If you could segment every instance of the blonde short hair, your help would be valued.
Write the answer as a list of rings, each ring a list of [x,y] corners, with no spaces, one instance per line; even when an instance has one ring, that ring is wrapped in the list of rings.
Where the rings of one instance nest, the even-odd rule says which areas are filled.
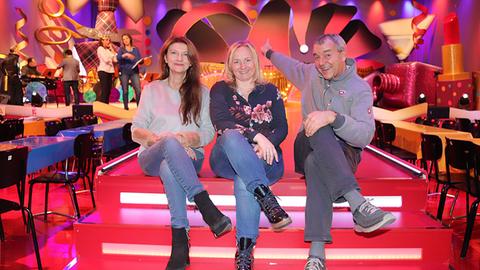
[[[231,67],[233,59],[233,55],[240,47],[245,47],[249,49],[252,55],[255,68],[254,80],[256,84],[261,84],[265,83],[262,72],[260,67],[260,63],[258,55],[254,46],[248,41],[240,41],[235,43],[230,46],[227,54],[227,58],[225,63],[224,74],[224,79],[227,83],[231,84],[235,84],[235,75],[234,75]]]

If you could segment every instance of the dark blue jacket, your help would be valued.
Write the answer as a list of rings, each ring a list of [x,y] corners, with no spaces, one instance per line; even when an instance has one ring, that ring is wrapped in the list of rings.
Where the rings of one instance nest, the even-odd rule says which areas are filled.
[[[274,85],[269,83],[257,85],[255,89],[250,94],[247,101],[233,88],[224,81],[220,81],[213,86],[210,92],[210,114],[212,122],[219,136],[227,129],[238,129],[252,144],[254,136],[260,133],[267,137],[276,148],[280,150],[279,146],[286,137],[288,132],[288,126],[286,117],[284,104],[279,91]]]
[[[121,74],[125,74],[130,75],[134,73],[139,73],[138,64],[132,71],[132,67],[139,59],[140,61],[141,57],[139,50],[135,47],[133,47],[132,51],[127,51],[125,48],[121,47],[120,48],[117,54],[117,58],[119,67],[119,71]],[[134,59],[123,58],[122,55],[125,53],[131,53],[135,55]]]

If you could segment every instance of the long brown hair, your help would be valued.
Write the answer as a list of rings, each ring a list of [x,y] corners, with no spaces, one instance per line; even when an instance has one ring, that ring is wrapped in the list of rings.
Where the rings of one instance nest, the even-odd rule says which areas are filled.
[[[129,43],[131,44],[129,44],[132,48],[133,46],[133,41],[132,36],[128,33],[124,33],[121,37],[121,47],[125,48],[126,47],[123,41],[123,37],[126,36],[129,38]]]
[[[188,53],[188,58],[191,64],[189,68],[187,69],[185,78],[183,83],[179,90],[181,98],[181,102],[179,110],[182,117],[182,124],[186,125],[194,122],[198,127],[200,118],[201,104],[202,95],[201,91],[200,74],[200,68],[197,50],[192,42],[185,37],[171,37],[165,41],[161,49],[160,54],[161,80],[168,78],[170,74],[170,70],[165,60],[168,49],[173,43],[182,43],[187,45]]]

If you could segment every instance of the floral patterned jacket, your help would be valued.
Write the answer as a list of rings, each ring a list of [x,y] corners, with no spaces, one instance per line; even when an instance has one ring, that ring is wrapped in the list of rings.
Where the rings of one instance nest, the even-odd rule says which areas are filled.
[[[274,85],[269,83],[258,85],[250,94],[247,101],[228,84],[224,81],[220,81],[213,86],[210,92],[210,114],[212,122],[219,136],[227,129],[236,129],[242,134],[252,143],[255,136],[260,133],[267,137],[278,150],[280,150],[279,146],[286,137],[288,132],[288,126],[286,117],[284,104],[279,91]]]

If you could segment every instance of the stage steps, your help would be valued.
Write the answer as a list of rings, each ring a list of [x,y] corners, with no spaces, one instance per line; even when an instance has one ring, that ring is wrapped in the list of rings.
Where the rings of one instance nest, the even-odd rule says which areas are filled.
[[[393,212],[398,221],[381,231],[368,235],[357,234],[352,230],[353,224],[350,211],[334,211],[333,234],[334,243],[328,246],[327,255],[332,265],[358,261],[362,258],[363,264],[374,265],[388,261],[394,264],[400,262],[434,265],[446,269],[450,255],[451,230],[445,228],[420,211],[411,211]],[[74,224],[77,258],[81,267],[83,262],[98,262],[130,259],[140,267],[144,261],[156,262],[160,270],[168,259],[170,248],[170,240],[169,213],[167,209],[122,208],[117,212],[96,212]],[[295,265],[303,264],[308,251],[308,245],[303,242],[303,211],[290,211],[293,222],[285,231],[278,233],[271,231],[267,220],[262,216],[260,224],[261,230],[256,249],[256,266],[276,264],[280,260]],[[230,259],[231,265],[234,252],[235,234],[232,232],[219,239],[215,239],[203,221],[198,211],[189,210],[189,218],[191,227],[190,234],[192,249],[192,261],[209,259],[220,260]],[[224,212],[235,222],[235,210],[225,210]]]
[[[393,172],[384,175],[377,172],[386,169],[384,164],[368,178],[368,167],[360,168],[357,175],[363,193],[376,204],[386,204],[383,208],[391,210],[397,218],[397,222],[380,231],[366,235],[354,233],[352,216],[347,207],[341,205],[335,206],[332,233],[334,243],[327,246],[328,269],[448,269],[451,252],[451,243],[452,231],[425,214],[426,181],[404,173]],[[141,175],[135,158],[121,165],[114,170],[99,176],[97,180],[97,210],[74,224],[77,259],[74,269],[164,269],[169,257],[171,236],[169,211],[166,207],[163,187],[158,178]],[[275,184],[272,188],[293,219],[293,223],[283,232],[277,233],[270,230],[268,222],[262,213],[260,223],[260,235],[255,251],[255,269],[303,269],[308,252],[308,244],[303,242],[305,181],[291,172],[288,177]],[[191,262],[190,270],[203,269],[234,269],[233,258],[235,251],[235,233],[232,232],[219,239],[214,238],[198,212],[190,206],[188,212],[190,222]],[[230,202],[233,198],[233,185],[231,181],[212,177],[202,172],[203,176],[201,180],[218,205],[235,222],[235,207]],[[364,161],[374,167],[381,162],[368,154]]]

